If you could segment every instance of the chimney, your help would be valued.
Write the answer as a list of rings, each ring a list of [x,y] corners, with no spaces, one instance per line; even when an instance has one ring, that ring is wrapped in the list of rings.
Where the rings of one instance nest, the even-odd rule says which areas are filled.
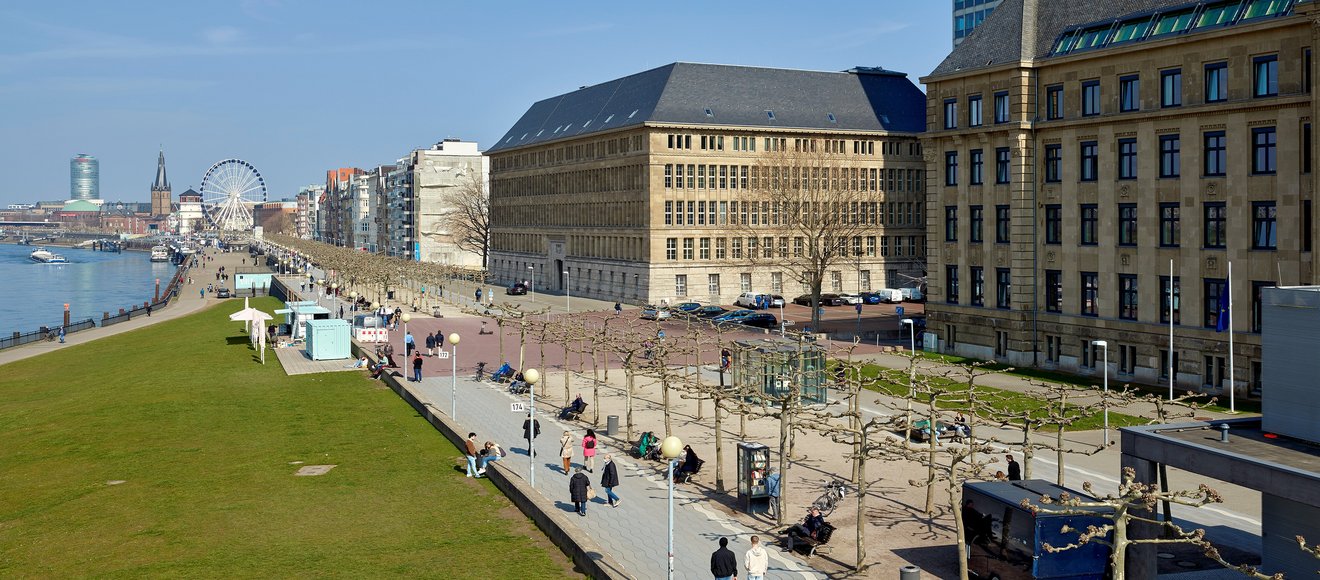
[[[1020,60],[1027,61],[1032,61],[1036,57],[1037,36],[1038,8],[1039,0],[1021,0],[1021,31]]]

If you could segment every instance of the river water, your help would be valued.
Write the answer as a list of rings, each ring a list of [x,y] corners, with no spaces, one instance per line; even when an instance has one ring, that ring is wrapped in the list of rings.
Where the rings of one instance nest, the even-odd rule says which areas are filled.
[[[37,246],[0,244],[0,333],[7,335],[13,331],[29,332],[44,326],[56,326],[62,322],[64,304],[69,303],[72,321],[93,318],[99,322],[104,312],[117,313],[118,309],[152,300],[156,278],[161,279],[162,291],[176,267],[168,262],[150,262],[148,253],[127,251],[120,253],[101,252],[84,249],[49,247],[50,251],[63,255],[70,261],[65,264],[44,264],[31,261],[28,256]]]

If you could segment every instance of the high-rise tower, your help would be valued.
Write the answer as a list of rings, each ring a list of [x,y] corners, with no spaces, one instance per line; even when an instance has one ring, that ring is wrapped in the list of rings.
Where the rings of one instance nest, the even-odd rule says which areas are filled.
[[[166,172],[165,161],[162,148],[159,155],[157,173],[151,189],[151,215],[156,216],[162,216],[171,214],[172,200],[172,192],[167,177]]]
[[[79,154],[71,159],[71,191],[70,200],[99,200],[99,163],[95,157],[84,154]]]

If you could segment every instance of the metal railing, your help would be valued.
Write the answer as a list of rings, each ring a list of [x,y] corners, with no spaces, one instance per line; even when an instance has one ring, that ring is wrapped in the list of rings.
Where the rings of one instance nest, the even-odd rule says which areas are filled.
[[[10,336],[0,337],[0,350],[10,348],[44,340],[53,336],[52,332],[58,334],[59,324],[48,326],[43,326],[38,330],[26,332],[13,332]],[[91,318],[74,322],[64,328],[66,335],[79,331],[95,327],[95,321]]]

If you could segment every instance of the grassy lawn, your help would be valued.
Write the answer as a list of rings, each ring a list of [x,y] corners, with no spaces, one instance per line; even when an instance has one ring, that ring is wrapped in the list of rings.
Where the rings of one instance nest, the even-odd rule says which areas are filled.
[[[256,363],[238,324],[227,319],[242,303],[235,301],[197,314],[0,367],[0,577],[431,577],[574,578],[566,558],[487,481],[467,479],[453,468],[461,454],[399,398],[358,371],[288,377],[269,352],[266,366]],[[299,462],[338,465],[320,477],[293,477]],[[253,305],[271,312],[278,303],[270,298],[254,300]]]
[[[1045,402],[1024,393],[983,386],[978,386],[977,391],[981,400],[994,402],[994,406],[1007,414],[1017,414],[1025,411],[1038,418],[1047,416]],[[869,380],[865,383],[867,389],[897,397],[907,396],[908,391],[907,377],[905,373],[868,363],[861,368],[862,376]],[[1103,428],[1103,413],[1097,413],[1079,419],[1066,427],[1065,431],[1083,431]],[[969,384],[938,377],[924,377],[929,379],[944,392],[954,394],[967,392]],[[1149,422],[1139,417],[1111,411],[1109,415],[1111,427],[1143,425]],[[951,400],[948,404],[936,406],[949,411],[966,411],[968,406],[964,403]],[[986,417],[983,412],[980,417],[985,421],[996,421],[997,417]],[[881,373],[891,375],[885,378]],[[892,378],[899,374],[902,378]],[[962,398],[954,395],[953,399]],[[924,376],[918,374],[919,380]]]
[[[991,362],[984,367],[1011,375],[1063,384],[1101,388],[1102,379],[1027,367],[1010,369],[1008,365]],[[1192,397],[1187,401],[1203,406],[1207,410],[1224,413],[1229,412],[1227,397],[1206,394]],[[1138,383],[1123,383],[1111,380],[1111,388],[1127,385],[1130,389],[1145,394],[1168,397],[1168,385],[1150,385]],[[929,353],[919,352],[920,357],[952,364],[965,364],[986,362],[979,359],[939,353]],[[1260,401],[1240,399],[1234,402],[1238,412],[1261,413]],[[1186,391],[1176,390],[1175,395],[1182,396]]]

